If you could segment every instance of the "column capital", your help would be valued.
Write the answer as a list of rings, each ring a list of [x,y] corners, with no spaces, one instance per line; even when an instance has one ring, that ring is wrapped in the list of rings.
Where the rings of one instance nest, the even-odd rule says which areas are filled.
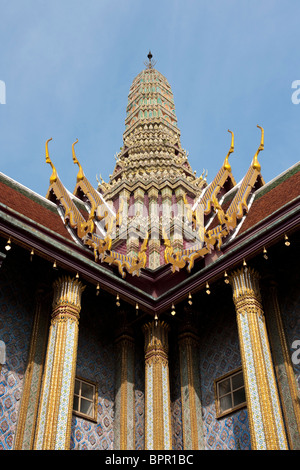
[[[59,319],[62,320],[67,317],[76,321],[78,321],[81,308],[81,295],[85,288],[85,286],[78,280],[69,276],[63,276],[54,281],[53,286],[54,291],[52,307],[53,308],[52,317],[52,321],[55,321]]]
[[[40,405],[38,415],[34,448],[40,450],[62,450],[69,449],[70,443],[73,401],[77,353],[79,313],[81,309],[81,296],[85,287],[78,279],[67,276],[62,276],[53,283],[53,309],[48,341],[43,380],[40,398]]]
[[[229,278],[233,291],[233,300],[235,304],[238,313],[245,311],[244,310],[245,305],[247,304],[247,310],[252,307],[254,311],[258,311],[263,314],[261,303],[261,295],[260,291],[259,282],[260,277],[257,271],[252,268],[242,267],[242,268],[232,272]]]
[[[117,322],[115,332],[115,344],[117,344],[123,341],[125,341],[130,345],[134,346],[134,333],[132,328],[128,323],[128,312],[124,309],[122,309],[118,312],[117,317]]]
[[[168,334],[171,327],[164,321],[158,321],[154,321],[147,323],[143,325],[143,330],[145,337],[145,359],[147,363],[160,359],[164,360],[164,362],[168,362]]]
[[[252,445],[253,449],[273,450],[287,448],[286,438],[272,359],[261,299],[258,274],[253,268],[243,267],[230,274],[230,281],[233,292],[233,299],[237,316],[237,322],[243,371]]]
[[[194,320],[192,316],[192,310],[187,308],[182,322],[179,328],[179,332],[178,336],[179,342],[180,344],[185,341],[191,342],[196,345],[199,341],[198,331]]]

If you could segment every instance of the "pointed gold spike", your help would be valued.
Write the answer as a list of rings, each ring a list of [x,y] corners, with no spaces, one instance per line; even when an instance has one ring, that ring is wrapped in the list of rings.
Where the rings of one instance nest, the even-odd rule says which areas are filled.
[[[46,163],[48,163],[51,165],[52,169],[52,174],[50,178],[50,184],[56,182],[57,178],[57,173],[56,169],[53,164],[51,160],[49,155],[48,144],[52,139],[53,138],[51,138],[47,140],[45,145],[46,159]]]
[[[82,167],[79,162],[76,156],[74,147],[75,145],[78,141],[78,139],[76,139],[76,140],[72,145],[72,155],[74,164],[77,164],[79,168],[79,170],[77,176],[77,182],[81,181],[84,177],[84,173]]]
[[[261,170],[261,166],[259,162],[258,161],[258,155],[260,151],[264,150],[264,130],[261,126],[257,125],[257,127],[261,129],[261,139],[259,147],[255,155],[254,155],[252,167],[258,171],[260,172]]]
[[[229,158],[230,154],[234,152],[234,133],[232,131],[228,130],[229,133],[231,133],[231,145],[227,155],[225,159],[223,167],[230,172],[231,172],[231,167],[229,163]]]

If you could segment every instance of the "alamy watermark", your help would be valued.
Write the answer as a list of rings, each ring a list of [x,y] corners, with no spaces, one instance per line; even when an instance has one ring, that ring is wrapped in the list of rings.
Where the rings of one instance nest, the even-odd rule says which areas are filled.
[[[291,88],[296,90],[292,93],[291,99],[293,104],[299,104],[300,102],[300,80],[294,80],[292,83]]]
[[[204,205],[198,204],[195,208],[187,203],[180,206],[176,203],[167,202],[146,204],[142,202],[129,204],[126,199],[121,196],[117,204],[118,210],[118,214],[116,218],[115,210],[111,201],[97,207],[97,216],[98,236],[104,236],[108,228],[112,239],[116,238],[129,240],[129,238],[150,239],[160,239],[160,234],[169,239],[180,241],[184,239],[190,242],[199,244],[203,244],[204,240]]]
[[[6,85],[4,81],[0,80],[0,104],[6,104]]]
[[[292,344],[292,348],[295,349],[297,349],[293,352],[292,356],[292,360],[293,364],[297,365],[300,364],[300,340],[294,340]]]

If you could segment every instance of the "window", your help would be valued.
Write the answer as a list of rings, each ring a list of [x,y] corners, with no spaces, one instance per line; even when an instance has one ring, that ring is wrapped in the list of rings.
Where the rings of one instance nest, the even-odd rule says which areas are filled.
[[[83,379],[76,377],[75,379],[74,398],[73,407],[73,411],[76,415],[90,419],[96,422],[97,412],[97,398],[96,385],[93,383]]]
[[[238,369],[227,374],[216,380],[215,381],[215,390],[216,402],[217,416],[218,418],[223,416],[242,407],[246,406],[245,390],[242,370]]]

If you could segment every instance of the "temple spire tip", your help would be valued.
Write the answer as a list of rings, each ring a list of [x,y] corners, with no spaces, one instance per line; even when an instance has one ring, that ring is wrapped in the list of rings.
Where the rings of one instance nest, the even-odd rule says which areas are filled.
[[[156,62],[152,60],[153,56],[153,55],[149,49],[149,52],[147,56],[148,58],[148,62],[145,62],[146,67],[149,69],[153,68],[155,66]]]

